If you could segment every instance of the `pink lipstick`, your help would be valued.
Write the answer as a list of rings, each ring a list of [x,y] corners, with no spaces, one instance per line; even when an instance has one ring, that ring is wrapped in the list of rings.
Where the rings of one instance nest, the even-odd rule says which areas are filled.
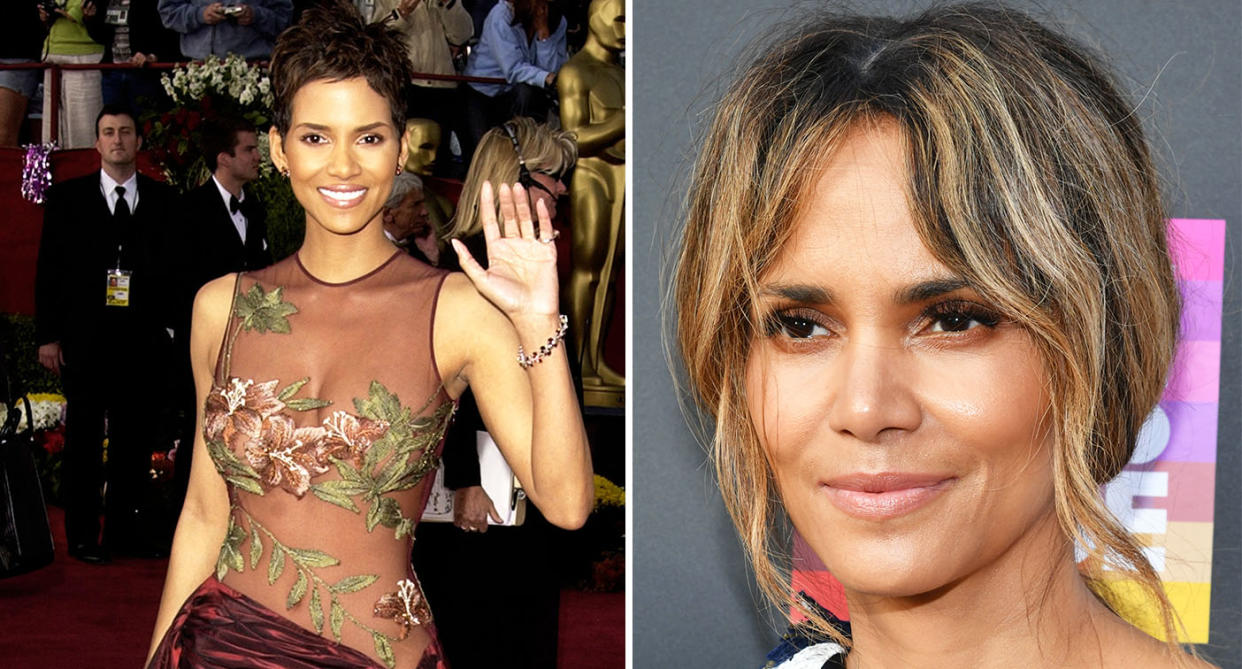
[[[831,502],[848,515],[867,520],[881,520],[895,518],[914,511],[935,499],[957,479],[953,476],[942,474],[883,473],[873,474],[856,473],[833,478],[821,483]]]

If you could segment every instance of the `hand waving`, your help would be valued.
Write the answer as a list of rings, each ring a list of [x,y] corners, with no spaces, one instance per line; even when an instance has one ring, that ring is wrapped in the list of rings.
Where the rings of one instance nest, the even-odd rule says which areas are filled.
[[[503,231],[496,217],[495,196],[490,183],[484,182],[480,198],[480,211],[487,248],[488,269],[484,270],[459,240],[451,240],[462,268],[480,293],[510,317],[556,315],[559,311],[556,254],[551,222],[543,202],[538,202],[536,208],[542,237],[536,236],[529,199],[524,188],[516,184],[511,188],[503,184],[499,186],[500,215],[503,222]]]

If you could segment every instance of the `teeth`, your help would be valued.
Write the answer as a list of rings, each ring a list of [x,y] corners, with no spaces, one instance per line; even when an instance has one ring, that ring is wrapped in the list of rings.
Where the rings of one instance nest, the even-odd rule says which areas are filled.
[[[337,191],[323,188],[319,188],[318,191],[322,194],[338,202],[348,202],[356,199],[360,197],[365,193],[365,189],[350,191]]]

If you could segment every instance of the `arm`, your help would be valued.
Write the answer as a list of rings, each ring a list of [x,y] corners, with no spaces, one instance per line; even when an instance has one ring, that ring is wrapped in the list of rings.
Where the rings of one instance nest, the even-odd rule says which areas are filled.
[[[445,313],[437,313],[435,344],[438,359],[444,350],[446,359],[460,364],[456,381],[464,380],[473,388],[484,422],[531,499],[552,523],[565,528],[581,527],[590,511],[593,493],[591,458],[563,342],[543,361],[523,370],[513,358],[520,343],[528,353],[534,351],[559,328],[555,245],[536,240],[529,205],[524,189],[500,187],[501,215],[507,223],[502,236],[495,218],[491,187],[483,187],[481,208],[490,266],[484,271],[457,239],[453,243],[469,280],[455,273],[446,280],[441,300]],[[552,230],[545,208],[538,205],[541,230]],[[489,337],[478,337],[477,332],[489,332]]]
[[[593,156],[624,138],[625,134],[625,115],[622,111],[610,115],[605,121],[595,124],[590,124],[589,87],[578,67],[571,63],[563,68],[557,79],[557,85],[561,103],[561,119],[564,129],[576,132],[580,156]]]
[[[456,47],[464,44],[474,35],[474,26],[472,18],[460,0],[446,0],[443,4],[435,1],[432,6],[437,15],[444,30],[446,40]]]
[[[487,41],[493,55],[506,80],[513,84],[525,83],[542,88],[550,72],[535,65],[527,60],[514,29],[504,21],[505,13],[493,11],[485,23],[481,40]]]
[[[198,398],[198,416],[189,486],[174,538],[172,552],[152,641],[147,658],[147,664],[184,601],[214,569],[219,547],[225,538],[230,507],[226,483],[215,470],[202,435],[204,402],[211,387],[216,355],[227,324],[235,277],[230,275],[212,281],[202,288],[195,299],[191,344],[191,358]]]
[[[205,25],[202,15],[202,8],[198,7],[190,0],[159,0],[157,8],[164,26],[179,33],[186,34],[194,32]]]
[[[65,290],[65,273],[71,271],[67,245],[68,233],[65,228],[68,221],[62,187],[48,190],[45,206],[43,225],[37,259],[35,283],[35,309],[36,344],[40,346],[40,362],[57,373],[61,362],[59,344],[64,333],[65,312],[67,308]]]

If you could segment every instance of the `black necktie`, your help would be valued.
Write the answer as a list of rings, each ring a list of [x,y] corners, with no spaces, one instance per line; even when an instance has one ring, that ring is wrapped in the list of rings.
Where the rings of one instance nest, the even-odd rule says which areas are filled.
[[[230,213],[235,215],[239,210],[241,208],[241,204],[238,199],[234,196],[230,195],[229,205]]]
[[[131,211],[125,197],[126,188],[122,186],[118,186],[114,189],[117,195],[117,200],[113,212],[114,219],[127,219],[131,216]]]

